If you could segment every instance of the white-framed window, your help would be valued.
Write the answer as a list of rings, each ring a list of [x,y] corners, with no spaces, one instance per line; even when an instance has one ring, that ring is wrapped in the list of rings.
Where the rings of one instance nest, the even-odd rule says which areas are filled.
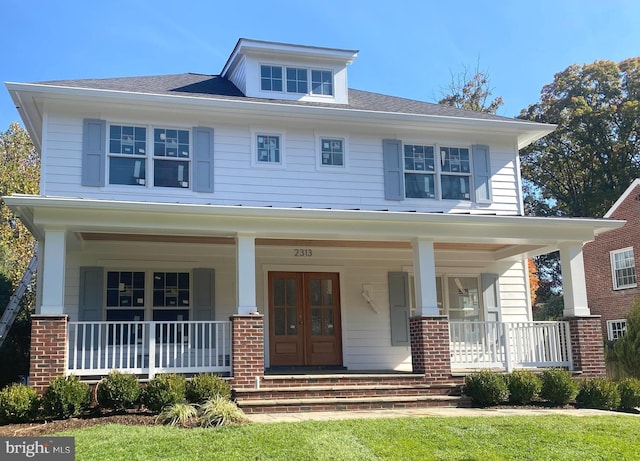
[[[256,160],[258,163],[275,164],[281,164],[282,160],[281,153],[281,139],[280,135],[274,134],[256,134],[256,143],[257,155]]]
[[[637,286],[635,266],[634,253],[633,248],[625,248],[619,250],[611,251],[610,254],[612,275],[613,287],[614,290],[633,288]]]
[[[609,341],[614,341],[618,339],[623,336],[626,330],[626,323],[627,325],[626,319],[618,319],[614,320],[607,320],[607,332]]]
[[[191,156],[190,151],[190,131],[181,129],[153,128],[154,138],[154,186],[161,187],[189,188],[189,180],[190,160]]]
[[[311,69],[311,94],[316,95],[320,95],[333,96],[333,72],[329,70],[323,70]]]
[[[261,90],[266,91],[283,92],[283,70],[282,66],[266,65],[261,65]]]
[[[422,198],[471,201],[471,181],[472,167],[469,147],[453,147],[430,145],[405,144],[403,148],[405,184],[405,197],[410,198]]]
[[[146,182],[147,132],[147,127],[129,125],[111,124],[108,131],[109,184],[126,185],[139,185],[144,186]]]
[[[319,142],[320,166],[337,167],[344,167],[346,164],[346,141],[344,138],[324,136],[319,136]]]
[[[288,67],[286,69],[286,91],[289,93],[308,94],[308,69],[304,68]]]
[[[118,185],[134,185],[152,187],[190,188],[191,149],[191,133],[189,129],[138,126],[122,124],[109,124],[108,141],[109,184]]]

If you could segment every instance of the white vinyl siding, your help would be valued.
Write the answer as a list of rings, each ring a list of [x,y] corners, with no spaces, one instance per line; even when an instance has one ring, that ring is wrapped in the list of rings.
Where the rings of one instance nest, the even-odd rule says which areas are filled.
[[[132,187],[136,188],[136,200],[160,202],[213,203],[227,205],[324,208],[403,211],[445,212],[460,211],[475,213],[518,214],[520,200],[517,185],[516,153],[509,143],[481,141],[491,146],[491,158],[493,199],[491,204],[479,205],[461,201],[444,201],[410,198],[394,203],[384,200],[384,182],[381,140],[394,137],[384,132],[374,133],[344,126],[339,133],[329,129],[315,130],[290,121],[286,124],[257,124],[256,128],[219,116],[197,121],[177,114],[173,120],[159,119],[153,113],[140,110],[138,117],[148,127],[211,126],[215,131],[215,193],[196,193],[189,188],[174,188],[108,185],[104,187],[81,187],[82,120],[86,113],[70,109],[48,117],[46,144],[43,149],[43,175],[41,194],[56,197],[81,197],[92,199],[130,200]],[[346,168],[322,167],[319,163],[319,134],[345,139]],[[255,136],[258,133],[281,135],[281,165],[256,165]],[[115,111],[103,114],[107,120],[122,120],[122,124],[139,125]],[[443,139],[442,145],[454,145],[449,139]],[[152,172],[147,171],[148,183]],[[475,141],[468,138],[469,146]]]

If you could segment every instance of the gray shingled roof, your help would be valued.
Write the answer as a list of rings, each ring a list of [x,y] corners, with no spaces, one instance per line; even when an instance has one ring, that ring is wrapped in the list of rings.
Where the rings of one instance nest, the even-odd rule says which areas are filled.
[[[510,118],[484,113],[464,110],[442,105],[375,93],[353,89],[349,89],[349,105],[307,102],[246,97],[232,82],[218,75],[209,75],[189,73],[178,74],[151,76],[96,79],[64,80],[37,82],[36,84],[66,87],[108,90],[136,93],[166,95],[180,95],[204,98],[240,100],[266,102],[277,102],[281,104],[344,108],[377,112],[385,112],[442,116],[492,120],[514,120]]]

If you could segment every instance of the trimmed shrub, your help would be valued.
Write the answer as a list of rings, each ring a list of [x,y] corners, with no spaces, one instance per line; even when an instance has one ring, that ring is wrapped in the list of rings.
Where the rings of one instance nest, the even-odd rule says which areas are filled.
[[[235,403],[224,397],[217,396],[201,405],[199,419],[200,425],[204,427],[216,427],[225,425],[246,423],[247,419],[243,412]]]
[[[231,397],[231,387],[227,381],[216,375],[208,374],[198,374],[186,383],[186,398],[189,403],[201,403],[218,396],[228,399]]]
[[[542,384],[540,378],[532,372],[527,370],[516,370],[505,377],[509,392],[509,402],[513,404],[523,405],[528,403],[538,395],[541,389]]]
[[[590,408],[606,410],[613,410],[618,408],[620,404],[620,396],[617,384],[610,380],[601,378],[584,379],[580,384],[580,389],[576,399],[577,406],[584,408]]]
[[[540,397],[553,405],[561,406],[566,404],[573,399],[574,399],[578,392],[578,387],[570,372],[563,369],[555,368],[544,370],[541,375],[541,379],[542,385],[540,393]]]
[[[465,377],[465,383],[463,387],[464,394],[470,397],[474,405],[482,407],[495,405],[508,399],[508,391],[506,383],[502,375],[486,370],[481,370],[480,372],[476,372],[469,374]]]
[[[63,419],[77,416],[87,409],[91,401],[91,394],[89,385],[80,381],[77,376],[71,375],[66,377],[62,376],[54,378],[49,386],[45,391],[43,397],[43,408],[45,415]]]
[[[198,411],[194,406],[186,403],[177,403],[165,406],[156,418],[156,422],[160,422],[165,425],[187,427],[191,426],[198,418]]]
[[[40,404],[40,400],[35,389],[22,384],[15,383],[3,388],[0,392],[0,424],[16,423],[27,422],[31,421],[37,417]]]
[[[618,385],[618,390],[620,394],[620,402],[619,409],[624,410],[631,410],[640,407],[640,380],[633,378],[628,378],[621,381]]]
[[[185,403],[186,399],[185,394],[186,380],[184,376],[175,374],[164,374],[155,376],[149,383],[143,393],[142,399],[145,406],[154,412],[160,412],[165,406],[180,403]]]
[[[108,408],[116,410],[122,410],[128,408],[132,408],[137,402],[141,394],[141,389],[137,379],[134,375],[121,373],[115,370],[107,376],[98,383],[96,395],[98,405],[103,408]]]

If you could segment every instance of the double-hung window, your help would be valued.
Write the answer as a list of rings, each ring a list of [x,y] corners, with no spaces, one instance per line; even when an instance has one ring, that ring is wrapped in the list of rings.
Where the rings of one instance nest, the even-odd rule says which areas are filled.
[[[321,165],[326,166],[344,166],[344,160],[345,156],[344,147],[344,139],[328,138],[320,138],[321,152]]]
[[[257,162],[263,164],[281,164],[281,140],[279,135],[267,134],[256,134],[257,158]]]
[[[436,147],[432,145],[424,145],[404,144],[405,195],[409,198],[440,198],[446,200],[471,200],[471,162],[469,148],[449,147]]]
[[[627,325],[626,319],[618,319],[614,320],[607,320],[607,329],[608,339],[611,341],[615,341],[623,336],[626,330],[626,323]]]
[[[108,145],[109,161],[109,184],[134,185],[146,185],[146,160],[147,152],[146,145],[147,129],[143,127],[127,125],[110,125]]]
[[[145,296],[145,273],[136,271],[107,271],[106,298],[106,320],[109,321],[140,321],[144,320]]]
[[[160,128],[154,128],[154,186],[166,187],[189,188],[190,133],[189,130],[184,130]]]
[[[612,251],[610,254],[613,285],[613,289],[617,290],[637,287],[634,255],[633,248],[626,248],[620,250]]]

